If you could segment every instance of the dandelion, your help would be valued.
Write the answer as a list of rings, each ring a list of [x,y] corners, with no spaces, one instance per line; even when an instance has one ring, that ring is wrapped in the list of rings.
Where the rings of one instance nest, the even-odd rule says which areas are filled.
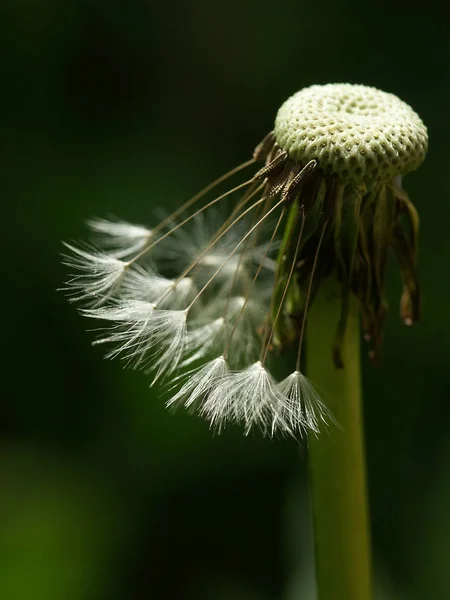
[[[279,433],[299,436],[309,432],[317,434],[325,423],[333,420],[332,412],[303,372],[302,355],[308,314],[324,281],[332,275],[337,281],[340,309],[331,350],[336,368],[345,366],[342,351],[352,299],[357,300],[372,361],[378,362],[387,307],[384,284],[388,252],[392,249],[398,260],[404,284],[401,308],[402,320],[410,326],[420,315],[420,293],[415,268],[418,216],[402,185],[402,176],[420,165],[427,149],[427,129],[410,107],[394,96],[369,87],[345,84],[308,87],[289,98],[278,111],[274,128],[256,148],[251,159],[219,178],[153,228],[115,220],[93,219],[88,222],[99,247],[66,245],[71,254],[64,259],[74,272],[66,287],[74,300],[87,304],[83,315],[104,321],[106,330],[96,342],[111,346],[107,357],[121,357],[126,364],[153,372],[155,381],[163,377],[178,385],[167,405],[193,408],[220,431],[228,422],[243,424],[245,434],[256,428],[269,435]],[[269,371],[273,357],[286,349],[295,349],[297,357],[294,369],[278,384]],[[247,178],[212,197],[212,192],[250,168],[252,172]]]
[[[346,600],[369,600],[371,585],[362,421],[359,336],[361,321],[371,360],[378,364],[386,315],[385,276],[389,251],[396,256],[403,282],[399,316],[409,326],[420,318],[420,288],[416,272],[419,217],[402,184],[402,177],[422,164],[427,150],[427,130],[418,115],[397,97],[367,86],[343,84],[308,87],[289,98],[278,111],[274,128],[254,150],[253,157],[219,178],[151,229],[119,221],[96,219],[89,222],[98,246],[69,246],[64,261],[74,271],[65,287],[71,299],[81,303],[84,316],[104,322],[104,329],[96,343],[108,345],[107,357],[120,357],[127,365],[153,373],[153,382],[165,378],[172,392],[166,406],[182,406],[203,416],[218,432],[230,423],[242,425],[245,435],[256,429],[267,435],[307,436],[314,516],[318,590],[321,600],[335,600],[336,589]],[[277,382],[271,373],[273,357],[292,349],[292,365]],[[223,186],[251,169],[244,182]],[[304,371],[305,338],[307,355],[308,379]],[[319,435],[328,424],[337,424],[324,435]],[[320,384],[320,396],[312,381]]]

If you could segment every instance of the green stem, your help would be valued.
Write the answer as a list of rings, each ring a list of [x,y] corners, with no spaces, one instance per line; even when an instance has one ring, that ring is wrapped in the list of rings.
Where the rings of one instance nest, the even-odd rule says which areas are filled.
[[[317,437],[311,435],[308,444],[316,554],[316,574],[319,600],[368,600],[372,597],[371,588],[370,538],[369,533],[361,397],[360,352],[360,330],[358,306],[355,298],[351,298],[347,327],[342,346],[343,369],[336,369],[331,358],[331,350],[341,309],[340,286],[334,279],[321,285],[308,314],[307,366],[309,379],[317,384],[323,400],[339,425],[332,424]]]

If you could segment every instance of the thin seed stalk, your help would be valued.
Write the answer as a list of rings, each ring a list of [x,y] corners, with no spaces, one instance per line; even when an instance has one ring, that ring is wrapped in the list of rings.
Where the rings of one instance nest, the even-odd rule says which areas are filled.
[[[317,437],[310,435],[308,442],[310,479],[315,538],[316,576],[319,600],[368,600],[372,598],[369,522],[367,497],[361,395],[360,352],[360,332],[359,313],[356,299],[352,297],[345,336],[342,346],[343,369],[336,369],[330,357],[330,353],[341,309],[340,286],[333,277],[321,285],[308,314],[307,366],[309,378],[319,384],[321,396],[339,425],[332,425]]]

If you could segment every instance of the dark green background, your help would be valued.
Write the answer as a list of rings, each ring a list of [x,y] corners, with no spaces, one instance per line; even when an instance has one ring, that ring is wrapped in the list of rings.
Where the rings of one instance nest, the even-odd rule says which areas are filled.
[[[2,141],[2,382],[0,458],[0,598],[7,600],[241,600],[311,600],[311,550],[303,451],[295,442],[243,437],[238,429],[214,438],[204,421],[181,413],[170,415],[143,374],[123,371],[118,363],[102,361],[101,349],[89,346],[94,334],[85,332],[87,324],[56,290],[64,282],[60,241],[85,238],[85,218],[111,215],[150,224],[155,208],[176,206],[220,173],[249,157],[254,146],[271,128],[277,108],[292,93],[310,84],[345,81],[369,84],[398,95],[414,107],[429,127],[430,149],[426,164],[404,182],[422,217],[420,270],[424,291],[424,319],[414,330],[403,328],[396,313],[400,284],[395,268],[390,274],[391,311],[386,331],[382,366],[375,371],[364,358],[365,405],[374,555],[381,599],[445,600],[450,597],[450,247],[448,221],[450,217],[449,152],[450,97],[448,19],[433,3],[389,2],[208,1],[4,0],[0,9],[0,41]]]

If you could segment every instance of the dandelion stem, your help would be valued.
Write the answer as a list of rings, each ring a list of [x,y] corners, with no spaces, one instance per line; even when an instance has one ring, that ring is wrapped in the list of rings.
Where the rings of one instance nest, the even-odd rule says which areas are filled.
[[[305,328],[307,320],[309,302],[310,302],[313,283],[314,279],[314,275],[320,250],[325,232],[328,224],[327,220],[323,225],[318,244],[316,250],[314,259],[307,291],[306,296],[304,311],[301,328],[298,347],[296,365],[296,371],[300,371],[301,358]]]
[[[330,355],[335,330],[340,317],[340,295],[339,285],[332,277],[322,284],[308,315],[307,365],[309,378],[320,383],[321,394],[339,425],[317,437],[310,435],[308,443],[316,554],[316,572],[319,600],[371,600],[371,572],[369,523],[367,498],[361,398],[359,311],[356,300],[351,298],[347,330],[342,346],[344,369],[336,369]]]

